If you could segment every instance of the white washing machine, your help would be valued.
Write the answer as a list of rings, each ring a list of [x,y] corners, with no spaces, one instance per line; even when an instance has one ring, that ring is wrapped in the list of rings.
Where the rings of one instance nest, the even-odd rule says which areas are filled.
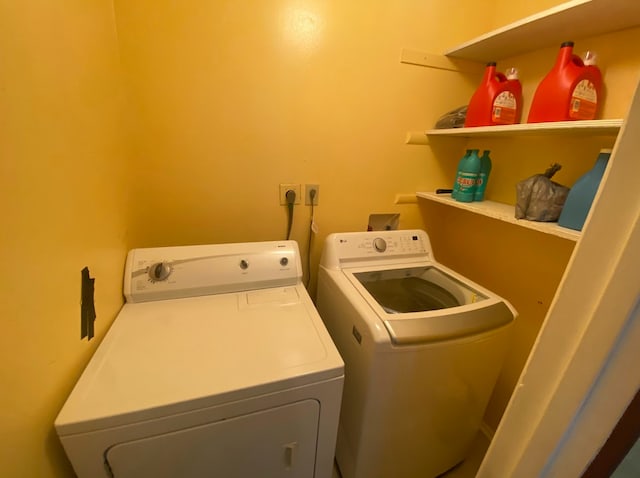
[[[343,478],[431,478],[446,471],[463,460],[480,427],[483,414],[505,357],[510,329],[517,313],[508,302],[435,261],[427,234],[419,230],[331,234],[326,240],[319,269],[317,307],[345,362],[345,381],[337,444],[336,457]]]
[[[130,251],[127,259],[124,285],[126,302],[55,420],[55,428],[79,478],[188,478],[217,476],[226,478],[279,477],[329,478],[332,473],[335,444],[344,374],[343,363],[301,281],[302,271],[297,244],[290,241],[142,249]]]

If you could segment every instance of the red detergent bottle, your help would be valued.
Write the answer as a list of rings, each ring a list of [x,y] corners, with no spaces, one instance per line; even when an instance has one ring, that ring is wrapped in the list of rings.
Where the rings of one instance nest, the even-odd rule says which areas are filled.
[[[528,123],[578,120],[591,120],[596,118],[599,100],[601,96],[602,86],[602,78],[600,70],[595,64],[595,54],[588,52],[584,61],[578,56],[573,53],[574,43],[570,41],[562,43],[555,65],[540,83],[537,88],[533,98],[528,118]]]
[[[516,69],[512,68],[508,75],[496,71],[496,62],[489,62],[486,66],[485,72],[479,86],[472,96],[468,106],[464,127],[468,127],[513,124],[519,122],[522,108],[522,90]]]

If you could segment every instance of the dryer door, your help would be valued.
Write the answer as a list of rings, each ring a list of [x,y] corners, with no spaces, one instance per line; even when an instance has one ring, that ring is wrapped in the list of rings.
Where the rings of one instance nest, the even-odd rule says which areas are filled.
[[[143,477],[166,478],[194,478],[218,476],[228,478],[241,478],[267,476],[272,477],[311,477],[314,472],[319,411],[319,403],[313,399],[299,402],[238,417],[115,445],[106,451],[105,463],[114,478],[138,478]]]

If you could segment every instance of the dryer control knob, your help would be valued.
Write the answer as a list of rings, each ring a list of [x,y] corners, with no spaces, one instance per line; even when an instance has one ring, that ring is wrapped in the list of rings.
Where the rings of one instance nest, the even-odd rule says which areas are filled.
[[[152,265],[149,269],[148,273],[150,278],[153,282],[162,281],[166,280],[171,274],[172,270],[169,264],[165,262],[159,262]]]
[[[382,238],[375,238],[373,242],[374,247],[376,251],[380,252],[384,252],[386,250],[387,246],[386,241]]]

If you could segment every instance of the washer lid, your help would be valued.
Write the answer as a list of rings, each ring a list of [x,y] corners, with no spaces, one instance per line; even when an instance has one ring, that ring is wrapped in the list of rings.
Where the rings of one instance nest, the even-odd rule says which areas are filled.
[[[85,370],[56,420],[57,434],[64,435],[95,430],[192,410],[343,376],[343,363],[304,288],[299,284],[297,286],[125,305]]]
[[[444,309],[477,302],[487,299],[486,295],[445,274],[440,270],[432,266],[423,266],[419,267],[404,267],[379,271],[357,272],[353,274],[358,281],[385,311],[390,314],[418,312]]]
[[[441,341],[480,333],[509,324],[515,318],[515,314],[503,299],[441,266],[431,263],[416,266],[389,265],[382,269],[378,267],[343,269],[349,280],[382,320],[393,342],[397,344],[409,344]]]

